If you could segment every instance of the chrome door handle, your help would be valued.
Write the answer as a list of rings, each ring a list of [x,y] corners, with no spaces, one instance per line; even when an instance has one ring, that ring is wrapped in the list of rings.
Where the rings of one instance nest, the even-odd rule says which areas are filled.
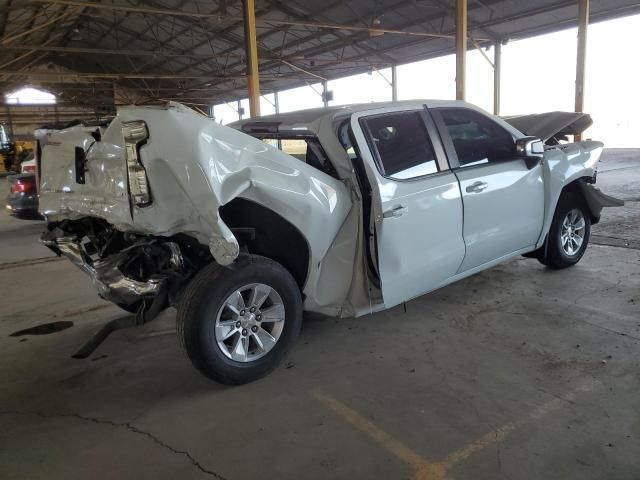
[[[403,215],[408,209],[406,206],[399,205],[391,209],[384,212],[383,214],[383,218],[388,218],[399,217]]]
[[[479,193],[481,192],[488,187],[488,183],[479,181],[478,181],[466,187],[466,192],[469,193]]]

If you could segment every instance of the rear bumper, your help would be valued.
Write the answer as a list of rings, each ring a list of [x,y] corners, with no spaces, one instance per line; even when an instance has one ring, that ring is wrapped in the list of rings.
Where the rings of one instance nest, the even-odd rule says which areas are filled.
[[[121,306],[135,305],[142,301],[149,300],[150,305],[153,299],[162,295],[166,288],[168,280],[166,276],[153,277],[145,281],[135,280],[124,275],[120,270],[120,265],[127,260],[127,252],[115,254],[103,260],[93,261],[82,246],[80,239],[67,237],[57,237],[50,232],[45,232],[41,238],[42,243],[58,255],[64,255],[75,265],[90,276],[93,284],[102,298]]]
[[[7,196],[6,209],[10,211],[12,214],[27,213],[35,213],[38,211],[39,203],[37,194],[15,193]]]

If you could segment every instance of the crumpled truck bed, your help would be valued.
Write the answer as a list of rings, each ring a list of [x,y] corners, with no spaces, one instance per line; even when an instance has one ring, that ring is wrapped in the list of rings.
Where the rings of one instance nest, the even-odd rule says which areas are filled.
[[[190,235],[209,248],[216,261],[224,266],[230,263],[240,254],[237,240],[219,216],[218,208],[239,197],[256,202],[272,210],[296,227],[308,242],[311,257],[305,293],[311,306],[330,305],[332,312],[338,311],[350,284],[356,239],[339,249],[344,271],[324,271],[324,283],[335,284],[335,292],[342,291],[342,300],[336,299],[337,293],[327,296],[313,291],[320,280],[322,264],[352,208],[350,189],[344,183],[246,134],[221,125],[179,104],[170,104],[166,107],[122,108],[98,142],[79,126],[55,133],[43,152],[40,211],[51,221],[89,216],[104,219],[120,230],[168,237],[180,233]],[[132,206],[129,196],[122,123],[141,120],[146,122],[150,138],[140,149],[140,157],[148,178],[153,203],[145,207]],[[75,182],[75,149],[79,145],[86,153],[85,185]],[[357,222],[357,216],[352,216],[350,222]]]

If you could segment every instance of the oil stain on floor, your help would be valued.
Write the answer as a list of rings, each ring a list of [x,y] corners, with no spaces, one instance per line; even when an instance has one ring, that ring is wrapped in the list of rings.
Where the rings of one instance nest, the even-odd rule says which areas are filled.
[[[66,329],[70,328],[75,324],[71,321],[57,321],[55,322],[47,323],[14,332],[9,335],[11,337],[17,337],[29,335],[46,335],[59,332]]]

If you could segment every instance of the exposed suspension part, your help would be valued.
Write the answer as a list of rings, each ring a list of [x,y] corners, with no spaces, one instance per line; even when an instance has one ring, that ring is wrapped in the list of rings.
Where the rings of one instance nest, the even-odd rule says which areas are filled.
[[[207,248],[185,235],[170,237],[149,236],[119,231],[105,221],[92,218],[84,218],[77,220],[68,220],[50,225],[48,231],[43,234],[41,239],[44,244],[57,254],[66,256],[72,263],[89,275],[100,296],[135,315],[114,320],[106,325],[73,356],[77,358],[86,358],[104,341],[111,332],[117,329],[144,324],[154,319],[162,310],[177,303],[182,288],[197,271],[212,260]]]

